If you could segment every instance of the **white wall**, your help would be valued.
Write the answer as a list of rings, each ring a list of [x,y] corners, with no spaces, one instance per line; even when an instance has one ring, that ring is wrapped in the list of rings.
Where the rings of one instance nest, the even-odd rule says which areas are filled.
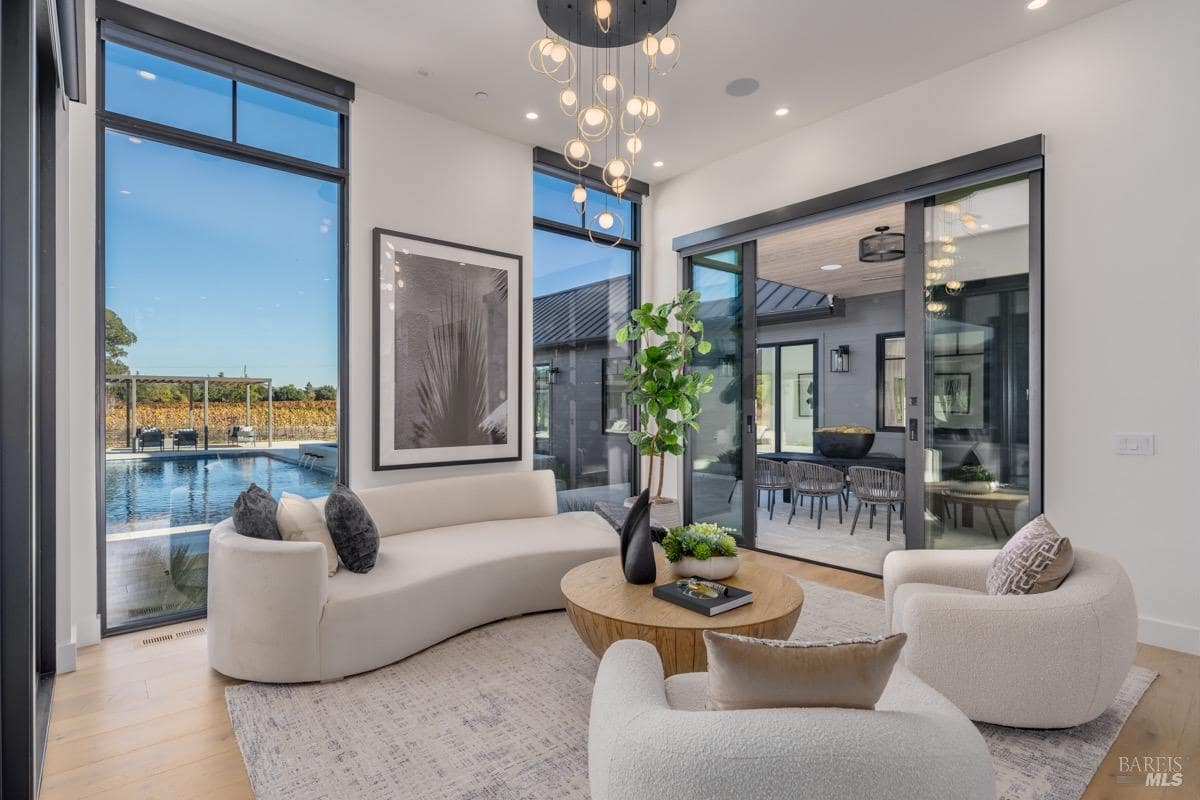
[[[1142,641],[1200,653],[1200,538],[1193,502],[1200,473],[1200,438],[1196,421],[1200,383],[1200,271],[1194,244],[1200,165],[1195,153],[1200,124],[1196,85],[1200,77],[1200,4],[1192,0],[1136,0],[706,166],[655,188],[654,288],[661,297],[676,290],[679,272],[672,237],[1038,133],[1046,134],[1045,203],[1045,389],[1046,513],[1077,545],[1103,550],[1121,559],[1137,587]],[[1117,457],[1111,440],[1115,432],[1154,432],[1159,440],[1155,457]]]
[[[531,351],[532,265],[531,148],[362,91],[351,108],[349,268],[350,276],[350,476],[352,487],[364,487],[440,476],[530,469],[532,458],[526,441],[522,461],[446,468],[375,472],[371,471],[372,363],[371,325],[372,229],[376,226],[522,255],[524,263],[522,342],[527,363]],[[59,465],[67,465],[64,521],[70,550],[60,555],[60,580],[67,583],[70,613],[60,621],[59,640],[66,658],[74,645],[98,642],[96,550],[95,385],[95,108],[91,105],[71,105],[68,166],[70,177],[68,274],[60,314],[64,369],[60,370],[60,391],[66,399]],[[532,430],[532,405],[526,398],[522,430]],[[89,65],[93,64],[94,33],[91,27],[85,34]],[[527,394],[532,380],[531,367],[525,362],[521,380]]]
[[[528,397],[532,379],[532,193],[531,148],[430,114],[380,96],[360,91],[352,107],[350,126],[351,151],[350,204],[350,479],[354,488],[442,476],[450,472],[463,475],[531,468],[532,404]],[[380,227],[523,256],[522,339],[523,461],[444,468],[372,471],[372,332],[371,328],[372,228]]]

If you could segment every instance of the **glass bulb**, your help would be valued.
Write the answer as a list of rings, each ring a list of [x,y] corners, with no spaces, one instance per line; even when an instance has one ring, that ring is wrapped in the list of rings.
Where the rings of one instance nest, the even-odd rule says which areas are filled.
[[[598,127],[604,122],[604,113],[599,107],[591,106],[584,111],[583,120],[586,125],[593,127]]]
[[[946,283],[946,289],[953,291],[961,290],[964,286],[963,282],[956,280],[951,280]]]
[[[939,281],[943,276],[942,272],[936,270],[932,270],[926,273],[926,279],[932,282]]]
[[[660,42],[651,34],[648,33],[642,44],[642,50],[647,56],[652,57],[658,53],[660,48]]]
[[[585,187],[582,185],[576,185],[572,191],[572,201],[576,203],[581,204],[585,202],[587,198],[587,193]]]
[[[657,103],[653,100],[649,98],[645,98],[642,109],[642,112],[645,117],[650,118],[655,116],[657,112]]]
[[[931,313],[937,314],[945,311],[947,307],[946,304],[940,301],[932,301],[927,304],[927,310]]]
[[[566,60],[568,53],[567,48],[560,43],[552,45],[549,51],[549,55],[552,61],[558,64],[560,64]]]
[[[606,169],[611,176],[616,177],[620,177],[624,175],[626,171],[626,164],[621,158],[614,158],[607,163]]]
[[[672,35],[663,38],[659,45],[659,52],[666,55],[670,55],[676,50],[676,38]]]
[[[611,16],[612,8],[610,0],[597,0],[594,7],[596,17],[600,20],[607,20]]]
[[[587,148],[584,142],[578,139],[572,139],[567,146],[568,154],[575,159],[583,159],[587,151]]]
[[[635,155],[641,151],[643,144],[641,139],[635,135],[628,136],[626,143],[626,147],[629,152]]]
[[[952,216],[958,214],[959,208],[955,203],[950,203],[945,205],[943,209],[945,213]]]
[[[635,95],[626,103],[626,112],[632,116],[637,116],[641,114],[643,109],[643,101],[641,97]]]
[[[564,88],[560,94],[560,101],[565,106],[574,106],[577,101],[577,96],[575,91],[570,88]]]
[[[610,212],[606,210],[598,215],[597,221],[601,228],[606,230],[611,229],[615,221],[614,215]]]
[[[941,248],[942,252],[949,254],[955,253],[957,248],[955,244],[944,244]]]
[[[609,74],[601,75],[600,82],[601,87],[606,91],[610,92],[617,88],[618,82],[616,76]]]
[[[624,193],[628,186],[628,180],[623,177],[613,178],[611,186],[612,191],[619,197]]]

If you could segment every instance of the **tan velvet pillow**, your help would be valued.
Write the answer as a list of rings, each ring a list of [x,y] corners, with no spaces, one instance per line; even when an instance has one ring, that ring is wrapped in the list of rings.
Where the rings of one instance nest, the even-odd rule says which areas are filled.
[[[321,543],[325,549],[328,569],[328,576],[332,577],[338,570],[338,556],[323,515],[314,503],[307,498],[288,492],[283,492],[278,504],[276,515],[276,522],[283,540],[292,541],[313,541]]]
[[[795,707],[825,707],[873,709],[887,684],[896,661],[907,639],[906,633],[898,633],[886,638],[814,643],[768,640],[704,631],[708,663],[708,687],[706,709],[713,710]]]

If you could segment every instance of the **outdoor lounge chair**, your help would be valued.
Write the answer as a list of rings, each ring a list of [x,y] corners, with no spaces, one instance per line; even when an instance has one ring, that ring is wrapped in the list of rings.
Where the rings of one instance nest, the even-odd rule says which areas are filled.
[[[234,444],[239,444],[248,442],[252,445],[256,444],[257,436],[256,430],[252,427],[248,426],[232,426],[229,432],[229,441]]]
[[[165,445],[165,437],[163,431],[156,427],[137,428],[136,437],[137,449],[144,451],[151,447],[157,447],[160,451],[164,449]]]
[[[192,428],[178,429],[173,432],[172,437],[174,449],[178,450],[182,447],[191,446],[195,449],[198,449],[198,434],[196,430]]]

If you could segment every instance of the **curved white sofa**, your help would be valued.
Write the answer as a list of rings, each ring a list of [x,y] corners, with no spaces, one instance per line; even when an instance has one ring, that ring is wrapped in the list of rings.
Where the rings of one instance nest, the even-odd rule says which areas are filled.
[[[625,639],[610,646],[601,661],[593,695],[589,736],[589,775],[593,800],[641,800],[658,797],[677,797],[691,800],[835,798],[862,800],[995,800],[993,766],[984,739],[972,723],[947,700],[898,664],[875,710],[816,708],[704,711],[707,673],[680,674],[664,681],[660,657],[652,644]]]
[[[355,574],[343,568],[328,578],[325,551],[320,543],[253,539],[236,534],[230,519],[219,523],[209,535],[208,646],[211,668],[231,677],[262,682],[297,682],[335,679],[377,668],[406,657],[465,630],[503,618],[565,607],[559,584],[563,575],[575,565],[617,553],[620,541],[611,527],[592,512],[557,513],[554,477],[548,470],[417,482],[357,491],[382,535],[376,566],[367,574]]]
[[[1073,569],[1058,589],[1034,595],[986,595],[986,576],[998,550],[948,551],[896,551],[886,556],[883,573],[887,617],[893,632],[905,631],[909,638],[900,658],[907,668],[948,698],[973,720],[1023,728],[1069,728],[1095,719],[1111,705],[1135,658],[1137,626],[1136,602],[1130,580],[1118,561],[1095,551],[1075,547]]]

